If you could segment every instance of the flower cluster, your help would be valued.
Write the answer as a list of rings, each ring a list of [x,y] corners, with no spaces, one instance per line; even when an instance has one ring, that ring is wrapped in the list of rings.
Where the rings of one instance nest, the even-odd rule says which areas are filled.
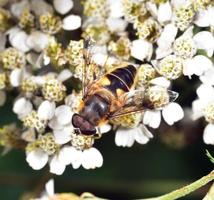
[[[4,105],[6,98],[6,93],[14,98],[13,111],[21,122],[21,129],[6,125],[0,132],[0,144],[8,148],[21,146],[25,148],[27,162],[33,169],[38,170],[49,164],[51,172],[59,175],[63,173],[67,165],[71,165],[75,170],[81,166],[88,170],[103,166],[103,158],[98,149],[94,147],[94,143],[106,132],[111,130],[115,131],[115,142],[117,146],[131,147],[135,141],[141,144],[146,144],[153,136],[147,127],[158,128],[161,122],[161,115],[169,126],[183,118],[184,114],[182,107],[174,101],[178,94],[170,90],[173,81],[183,76],[190,77],[194,75],[198,76],[203,84],[197,89],[198,99],[193,102],[194,119],[203,116],[209,124],[205,127],[204,142],[214,144],[214,139],[211,133],[214,128],[214,67],[212,62],[214,47],[213,25],[212,17],[214,10],[213,1],[175,0],[156,1],[126,0],[86,0],[82,1],[84,17],[72,14],[73,0],[53,0],[53,5],[44,0],[17,0],[13,1],[2,1],[0,12],[0,105]],[[115,67],[122,66],[131,62],[137,69],[136,79],[129,97],[138,106],[142,104],[142,95],[144,109],[137,109],[143,112],[128,114],[110,119],[106,125],[98,127],[99,134],[93,135],[78,134],[72,124],[72,116],[78,112],[82,104],[82,83],[85,75],[89,78],[103,76]],[[84,40],[88,41],[88,37],[95,42],[92,46],[86,49]],[[73,33],[82,34],[77,36],[66,36],[68,31]],[[87,74],[82,70],[86,64]],[[208,99],[206,93],[211,94]],[[89,52],[89,58],[85,58]]]

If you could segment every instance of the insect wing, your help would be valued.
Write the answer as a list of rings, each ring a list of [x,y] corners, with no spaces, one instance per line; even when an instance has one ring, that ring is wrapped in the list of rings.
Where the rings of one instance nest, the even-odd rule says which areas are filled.
[[[91,83],[97,79],[101,76],[101,73],[100,66],[97,65],[93,60],[93,56],[95,49],[95,43],[89,38],[85,40],[84,41],[84,45],[83,54],[84,62],[82,70],[82,83],[83,97],[85,97],[87,93],[88,89],[88,88],[91,84]]]
[[[151,110],[155,109],[156,110],[160,110],[164,107],[169,103],[176,100],[178,96],[178,93],[170,90],[166,90],[168,97],[168,103],[161,106],[162,107],[155,108],[155,105],[149,100],[148,91],[144,89],[145,90],[134,90],[129,92],[125,94],[125,104],[122,108],[115,112],[110,115],[110,119],[133,113],[138,112],[142,112],[146,110]]]

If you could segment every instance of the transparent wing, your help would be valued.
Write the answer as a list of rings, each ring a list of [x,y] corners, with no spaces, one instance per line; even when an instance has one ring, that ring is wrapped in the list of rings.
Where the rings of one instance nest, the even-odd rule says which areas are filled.
[[[124,99],[125,99],[125,103],[123,107],[117,111],[111,114],[109,118],[111,119],[117,117],[137,112],[142,112],[145,110],[160,110],[168,104],[173,101],[175,101],[178,96],[178,93],[170,90],[166,90],[168,89],[161,87],[156,89],[156,90],[152,95],[150,89],[136,90],[131,91],[125,94]],[[166,95],[164,97],[160,95],[164,95]],[[164,94],[163,93],[164,89],[165,90]]]
[[[83,52],[83,56],[84,62],[82,72],[82,86],[83,96],[84,98],[86,94],[89,86],[90,86],[90,84],[101,76],[101,70],[100,66],[95,63],[92,58],[94,53],[94,50],[95,42],[94,42],[89,38],[85,40],[84,41]]]

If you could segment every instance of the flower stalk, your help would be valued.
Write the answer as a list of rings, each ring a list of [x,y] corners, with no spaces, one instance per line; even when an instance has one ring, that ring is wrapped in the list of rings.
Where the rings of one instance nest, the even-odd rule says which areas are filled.
[[[202,187],[213,180],[214,180],[214,171],[211,171],[208,175],[204,176],[198,180],[188,185],[176,190],[164,195],[158,197],[143,199],[140,200],[174,200],[185,196],[198,189]]]

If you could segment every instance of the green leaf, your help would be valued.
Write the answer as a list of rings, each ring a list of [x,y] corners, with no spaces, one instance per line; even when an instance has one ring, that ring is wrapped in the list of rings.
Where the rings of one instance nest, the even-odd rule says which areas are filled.
[[[206,150],[206,154],[207,156],[214,165],[214,158],[210,153],[208,150]]]

